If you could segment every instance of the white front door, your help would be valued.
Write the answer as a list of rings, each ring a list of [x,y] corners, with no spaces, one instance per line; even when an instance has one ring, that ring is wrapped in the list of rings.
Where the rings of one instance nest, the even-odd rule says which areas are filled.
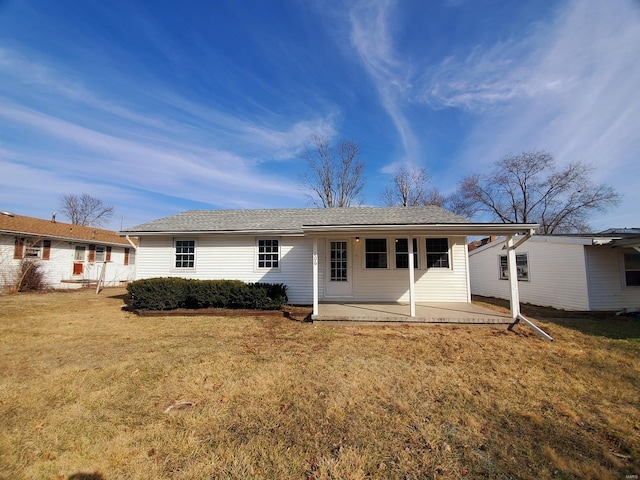
[[[325,297],[352,297],[352,286],[351,275],[352,277],[350,254],[350,239],[331,239],[327,241],[326,255],[327,260],[325,280]]]

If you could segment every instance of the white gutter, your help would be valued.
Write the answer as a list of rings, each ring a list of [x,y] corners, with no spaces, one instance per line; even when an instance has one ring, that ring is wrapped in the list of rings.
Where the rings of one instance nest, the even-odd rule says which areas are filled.
[[[401,231],[432,232],[441,234],[464,235],[476,235],[489,234],[504,235],[529,234],[539,226],[538,224],[491,224],[466,223],[462,224],[380,224],[372,225],[368,224],[360,225],[303,225],[302,228],[305,234],[309,233],[320,234],[324,233],[331,234],[338,232],[356,232],[362,234],[369,232],[392,231]]]

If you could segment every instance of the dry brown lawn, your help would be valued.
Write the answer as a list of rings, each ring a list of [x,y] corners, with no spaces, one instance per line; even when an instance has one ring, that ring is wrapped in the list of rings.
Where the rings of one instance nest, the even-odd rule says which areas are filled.
[[[539,324],[556,338],[554,344],[543,340],[523,326],[508,332],[504,327],[433,326],[327,326],[274,317],[139,317],[123,310],[124,289],[105,290],[97,297],[93,291],[0,296],[0,479],[317,479],[509,479],[528,478],[623,479],[640,475],[640,319],[573,316],[552,320],[539,319]]]

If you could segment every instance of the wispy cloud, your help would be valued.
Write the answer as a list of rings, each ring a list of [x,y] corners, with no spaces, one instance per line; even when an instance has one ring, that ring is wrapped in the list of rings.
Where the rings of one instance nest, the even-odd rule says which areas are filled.
[[[279,198],[282,203],[302,202],[305,194],[300,190],[296,176],[276,173],[269,165],[293,159],[304,147],[313,133],[335,134],[333,112],[320,117],[317,112],[301,111],[297,118],[275,118],[271,115],[235,115],[169,91],[163,91],[154,86],[142,92],[134,83],[129,94],[115,100],[92,91],[89,78],[71,79],[52,64],[30,60],[20,53],[5,48],[0,50],[0,78],[6,81],[0,89],[0,120],[21,132],[37,133],[39,145],[56,144],[55,150],[43,152],[43,147],[16,145],[8,138],[1,142],[0,162],[7,182],[22,183],[25,177],[11,178],[20,172],[13,159],[28,155],[33,175],[49,171],[52,164],[76,179],[73,183],[110,193],[118,192],[127,187],[200,202],[213,206],[262,207],[264,196]],[[69,182],[54,182],[50,195],[69,193]],[[104,188],[106,184],[123,188]]]
[[[419,143],[411,126],[403,110],[403,100],[411,86],[407,81],[408,69],[394,49],[393,40],[390,31],[394,12],[395,2],[391,0],[381,0],[376,2],[361,1],[354,4],[349,13],[351,24],[351,41],[366,70],[374,81],[383,106],[391,119],[401,140],[403,152],[403,158],[394,160],[394,163],[414,163],[419,161],[420,153]]]
[[[434,69],[434,80],[426,83],[422,99],[437,108],[458,108],[482,114],[466,143],[466,148],[460,160],[466,164],[466,169],[477,169],[507,154],[535,148],[549,150],[561,164],[578,160],[586,161],[596,166],[595,180],[613,185],[625,194],[623,209],[632,211],[631,205],[640,203],[638,191],[626,192],[624,178],[640,175],[640,167],[635,156],[640,148],[637,127],[640,123],[640,98],[637,94],[637,87],[640,83],[640,66],[636,60],[640,38],[640,7],[631,1],[620,1],[614,9],[609,2],[584,2],[577,0],[564,4],[551,24],[541,25],[528,36],[483,50],[477,48],[463,60],[449,59]],[[594,218],[595,223],[611,220]]]

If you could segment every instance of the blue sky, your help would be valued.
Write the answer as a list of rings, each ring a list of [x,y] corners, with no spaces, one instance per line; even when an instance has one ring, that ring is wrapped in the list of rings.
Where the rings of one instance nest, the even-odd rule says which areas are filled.
[[[597,167],[592,179],[614,186],[623,196],[622,205],[592,219],[593,228],[640,227],[640,3],[630,0],[550,0],[542,1],[466,0],[371,0],[363,1],[299,0],[218,0],[214,1],[114,0],[0,0],[0,209],[48,219],[58,209],[60,195],[87,192],[114,206],[116,213],[108,228],[127,227],[193,208],[270,208],[311,206],[298,179],[307,166],[299,158],[313,133],[354,140],[361,145],[361,159],[367,163],[366,205],[382,205],[381,195],[398,165],[424,166],[441,192],[451,193],[465,174],[479,172],[504,155],[535,149],[550,151],[561,165],[579,159]]]

